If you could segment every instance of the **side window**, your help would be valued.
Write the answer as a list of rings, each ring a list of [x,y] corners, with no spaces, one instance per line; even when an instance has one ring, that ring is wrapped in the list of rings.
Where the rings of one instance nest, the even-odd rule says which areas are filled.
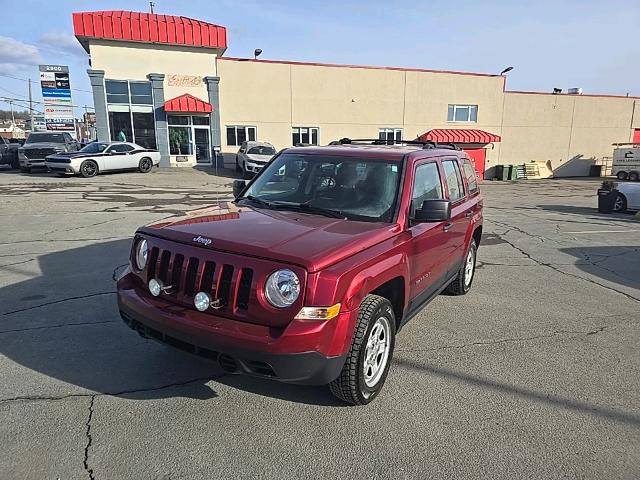
[[[449,200],[453,202],[464,197],[464,188],[458,163],[454,160],[447,160],[442,162],[449,193]]]
[[[416,168],[412,197],[411,215],[413,215],[415,209],[420,208],[424,200],[439,199],[443,199],[443,194],[441,180],[438,168],[437,163],[433,162],[420,165]]]
[[[469,189],[469,193],[475,193],[478,189],[478,185],[475,170],[473,166],[468,159],[464,159],[463,168],[465,176],[466,177]]]
[[[122,153],[127,152],[133,150],[133,147],[129,145],[125,144],[118,144],[111,146],[107,152],[108,153],[113,152],[117,152]]]

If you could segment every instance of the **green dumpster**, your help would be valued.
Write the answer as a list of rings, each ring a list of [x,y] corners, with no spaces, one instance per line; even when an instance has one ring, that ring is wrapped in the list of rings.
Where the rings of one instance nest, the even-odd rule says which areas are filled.
[[[503,165],[496,165],[495,168],[495,176],[497,179],[498,180],[504,180],[504,176],[505,166]]]
[[[510,170],[513,166],[511,165],[503,165],[502,168],[503,166],[501,173],[499,177],[500,180],[505,181],[509,180]]]
[[[517,180],[517,166],[515,165],[510,165],[509,180]]]

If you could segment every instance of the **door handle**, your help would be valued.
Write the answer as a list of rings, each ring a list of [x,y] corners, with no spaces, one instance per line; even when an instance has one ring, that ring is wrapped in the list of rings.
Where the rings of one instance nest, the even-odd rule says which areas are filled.
[[[465,213],[465,217],[467,218],[471,218],[472,217],[474,212],[473,211],[471,208],[470,210],[469,210]]]
[[[448,223],[444,225],[443,228],[444,231],[447,232],[452,228],[453,224],[454,223]]]

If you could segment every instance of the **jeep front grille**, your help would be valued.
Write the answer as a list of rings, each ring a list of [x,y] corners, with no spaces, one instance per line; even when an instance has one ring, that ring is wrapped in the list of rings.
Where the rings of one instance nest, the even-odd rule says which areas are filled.
[[[251,268],[241,267],[225,263],[218,263],[208,260],[202,261],[198,258],[193,256],[186,258],[182,253],[175,253],[169,250],[162,250],[158,247],[151,247],[146,273],[146,281],[156,278],[161,280],[167,288],[165,293],[168,297],[185,304],[193,305],[193,299],[196,293],[203,291],[210,294],[213,299],[218,302],[220,312],[234,313],[238,310],[248,310],[254,273]]]
[[[25,156],[29,159],[44,159],[46,156],[55,154],[55,150],[50,148],[33,148],[29,149],[24,149],[23,152]]]

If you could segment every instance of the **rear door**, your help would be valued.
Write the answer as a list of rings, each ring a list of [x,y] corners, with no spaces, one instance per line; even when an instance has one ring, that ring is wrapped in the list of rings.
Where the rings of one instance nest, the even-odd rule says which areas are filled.
[[[464,186],[460,164],[456,157],[442,159],[442,166],[448,198],[452,204],[450,221],[446,223],[444,228],[448,233],[447,249],[449,261],[449,274],[451,275],[459,269],[465,253],[465,239],[471,220],[473,213],[469,211],[469,207],[466,202],[467,198]]]
[[[410,225],[408,231],[411,235],[410,264],[410,299],[409,312],[418,308],[441,288],[446,280],[448,271],[447,250],[450,235],[444,228],[445,222],[427,222]],[[412,218],[415,209],[420,207],[424,200],[445,198],[445,191],[442,184],[441,172],[439,168],[437,160],[430,160],[416,165],[413,178],[411,210],[408,217]]]

